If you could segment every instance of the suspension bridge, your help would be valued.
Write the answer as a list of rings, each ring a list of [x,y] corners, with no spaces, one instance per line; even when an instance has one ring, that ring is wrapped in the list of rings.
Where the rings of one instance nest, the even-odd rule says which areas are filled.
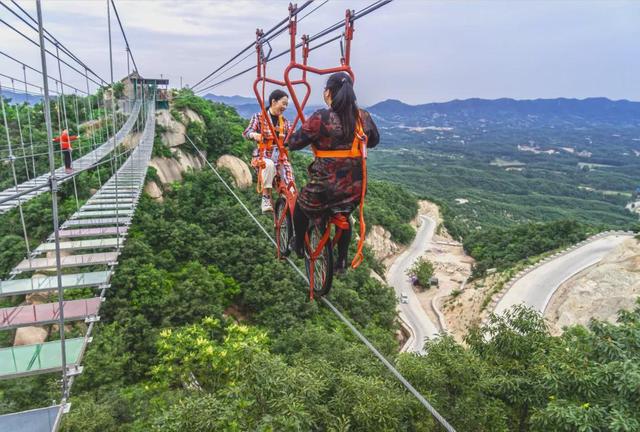
[[[14,379],[46,373],[61,373],[61,395],[59,401],[50,406],[0,416],[0,431],[57,431],[65,413],[71,409],[69,398],[75,377],[82,373],[82,359],[93,337],[93,331],[100,318],[100,308],[104,302],[142,192],[155,138],[156,89],[153,85],[136,95],[125,107],[117,108],[114,81],[113,37],[111,27],[113,10],[124,42],[128,77],[131,62],[137,75],[138,69],[114,0],[105,0],[109,35],[109,58],[110,80],[103,79],[44,27],[40,0],[36,0],[36,18],[13,0],[0,4],[7,13],[22,24],[23,31],[0,15],[0,23],[35,47],[40,55],[41,65],[34,67],[3,51],[0,56],[15,64],[22,76],[0,73],[0,95],[10,87],[12,96],[17,94],[15,83],[22,84],[21,93],[27,103],[9,105],[4,97],[0,97],[0,106],[6,141],[0,149],[0,164],[11,173],[8,177],[12,184],[4,184],[0,196],[0,215],[17,211],[25,244],[25,258],[14,265],[8,278],[0,281],[0,297],[27,296],[38,293],[56,292],[56,302],[25,304],[0,309],[0,331],[10,331],[24,327],[57,324],[60,333],[45,342],[0,348],[0,379]],[[455,430],[372,344],[330,300],[322,297],[323,302],[448,432]],[[47,193],[51,196],[52,232],[43,243],[32,249],[25,217],[29,201]],[[234,69],[250,56],[255,46],[253,42],[191,87],[195,93],[202,93],[254,70],[254,66],[233,74]],[[291,7],[289,16],[261,35],[261,43],[267,44],[286,32],[293,18],[299,22],[322,7],[328,0],[308,9],[313,0]],[[59,135],[68,130],[82,136],[82,142],[74,151],[73,172],[61,167],[62,154],[53,147],[55,126]],[[296,45],[311,51],[343,39],[341,20]],[[190,143],[271,242],[275,241],[191,139],[184,135]],[[59,188],[66,184],[75,197],[76,211],[60,223]],[[96,173],[99,186],[84,203],[79,198],[77,180],[82,173]],[[66,337],[64,323],[85,321],[87,330],[81,337]],[[380,0],[348,16],[354,22],[392,1]],[[65,292],[91,287],[92,296],[65,301]],[[86,88],[82,90],[70,84],[62,74],[63,66],[66,72],[82,77]],[[33,131],[35,123],[46,126],[46,136],[40,136]],[[308,285],[306,276],[293,261],[287,261]],[[57,76],[48,75],[51,59],[57,70]],[[266,59],[265,63],[288,54],[288,50]],[[29,100],[40,101],[41,109],[36,109]],[[124,146],[125,139],[133,139],[133,145]],[[317,43],[309,49],[309,42]]]

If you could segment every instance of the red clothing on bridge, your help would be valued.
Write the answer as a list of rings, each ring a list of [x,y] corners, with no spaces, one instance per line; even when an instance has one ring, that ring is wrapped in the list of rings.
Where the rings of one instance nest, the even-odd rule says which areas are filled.
[[[61,144],[61,149],[64,150],[70,150],[72,149],[71,144],[71,142],[77,140],[79,136],[73,135],[69,135],[67,130],[64,130],[60,136],[54,138],[53,141],[56,142],[60,142]]]

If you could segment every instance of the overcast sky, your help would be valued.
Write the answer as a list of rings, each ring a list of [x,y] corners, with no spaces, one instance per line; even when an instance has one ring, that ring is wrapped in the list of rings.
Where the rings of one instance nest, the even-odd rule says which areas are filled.
[[[640,1],[450,1],[396,0],[390,4],[356,22],[352,64],[357,77],[357,94],[362,105],[369,105],[388,98],[398,99],[413,104],[475,97],[488,98],[538,98],[599,96],[640,101]],[[179,86],[181,75],[185,84],[193,84],[254,40],[256,27],[267,29],[286,16],[288,1],[137,1],[115,0],[139,70],[144,77],[169,77],[172,86]],[[109,79],[106,8],[106,1],[44,0],[43,7],[45,27],[105,79]],[[299,24],[299,33],[313,34],[343,18],[346,7],[359,10],[374,0],[330,1]],[[40,68],[37,48],[0,23],[0,50]],[[254,74],[250,73],[211,91],[217,94],[250,96]],[[115,79],[123,78],[127,70],[123,39],[113,19]],[[339,57],[339,45],[331,44],[312,53],[310,63],[321,66],[336,65]],[[33,40],[38,36],[20,23],[5,8],[0,8],[0,18],[25,31]],[[21,68],[0,57],[0,72],[13,76],[22,76]],[[84,80],[63,66],[63,79],[84,89]],[[286,33],[273,43],[277,53],[287,46]],[[282,75],[284,61],[270,66],[270,73],[277,77]],[[35,1],[20,1],[21,5],[35,16]],[[251,66],[252,56],[230,73]],[[57,73],[57,64],[49,57],[50,74]],[[28,81],[42,82],[32,73]],[[0,78],[4,88],[10,84],[5,78]],[[319,92],[314,92],[314,101],[318,101]]]

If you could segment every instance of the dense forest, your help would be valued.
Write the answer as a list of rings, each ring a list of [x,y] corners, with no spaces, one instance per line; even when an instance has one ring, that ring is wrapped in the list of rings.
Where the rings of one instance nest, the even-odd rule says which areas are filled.
[[[473,271],[473,277],[483,276],[488,269],[505,270],[522,260],[539,255],[545,252],[570,246],[579,242],[600,231],[597,227],[588,225],[571,220],[560,220],[546,223],[528,223],[502,228],[496,227],[470,233],[464,240],[464,247],[476,260]]]
[[[370,156],[371,173],[374,177],[400,183],[422,196],[436,200],[447,212],[447,227],[456,237],[463,238],[470,233],[488,228],[502,228],[523,223],[573,220],[591,225],[615,228],[629,228],[638,223],[638,217],[624,208],[640,185],[640,125],[637,119],[640,104],[602,99],[517,101],[506,99],[491,101],[470,99],[439,104],[409,106],[396,101],[386,101],[370,108],[377,120],[383,125],[383,146]]]
[[[84,363],[85,369],[73,385],[71,412],[64,416],[63,431],[296,431],[439,431],[435,421],[326,307],[308,300],[307,287],[286,263],[275,260],[273,248],[213,173],[206,170],[187,174],[184,181],[167,187],[162,204],[143,196],[139,206]],[[364,265],[337,278],[330,299],[459,431],[627,431],[640,429],[640,306],[634,311],[621,313],[619,325],[595,322],[588,327],[569,328],[561,337],[550,336],[541,317],[521,307],[470,331],[463,345],[446,336],[428,342],[427,355],[399,354],[394,291],[369,275],[378,265],[368,253]],[[213,162],[221,154],[230,153],[246,159],[251,145],[239,136],[245,122],[231,108],[187,95],[172,107],[178,110],[189,106],[204,118],[205,126],[189,123],[188,132]],[[417,213],[416,197],[391,183],[374,182],[370,188],[369,219],[387,227],[397,240],[407,242],[414,236],[407,223]],[[0,413],[44,406],[59,395],[59,376],[48,375],[0,382]],[[562,225],[528,225],[509,232],[509,241],[496,230],[490,241],[514,242],[530,236],[532,250],[551,248],[581,238],[590,228],[569,221]],[[25,205],[34,239],[47,235],[47,201],[42,197]],[[467,246],[491,266],[508,265],[511,258],[482,248],[482,244],[471,235]],[[21,238],[15,211],[1,217],[2,237]],[[237,192],[255,214],[259,213],[254,190]],[[22,257],[19,249],[1,257],[4,271]],[[295,153],[294,162],[300,180],[309,156]],[[69,215],[75,206],[71,191],[64,190],[63,205]],[[71,327],[69,334],[82,333],[84,323]],[[259,215],[260,222],[270,230],[271,218]],[[546,237],[558,231],[564,236],[550,242]],[[96,181],[86,173],[86,188]],[[516,247],[514,257],[525,253]]]

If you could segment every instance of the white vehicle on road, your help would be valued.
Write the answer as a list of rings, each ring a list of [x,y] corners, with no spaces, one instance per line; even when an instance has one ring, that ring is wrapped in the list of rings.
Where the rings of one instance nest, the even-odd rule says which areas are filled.
[[[410,329],[412,336],[409,343],[404,348],[407,352],[424,353],[424,342],[426,338],[431,338],[439,334],[439,329],[431,320],[421,305],[416,294],[413,290],[411,277],[407,276],[407,270],[430,248],[436,225],[434,220],[426,216],[422,216],[423,223],[420,227],[412,244],[391,264],[386,274],[386,280],[394,289],[396,294],[400,299],[398,306],[400,316]]]

